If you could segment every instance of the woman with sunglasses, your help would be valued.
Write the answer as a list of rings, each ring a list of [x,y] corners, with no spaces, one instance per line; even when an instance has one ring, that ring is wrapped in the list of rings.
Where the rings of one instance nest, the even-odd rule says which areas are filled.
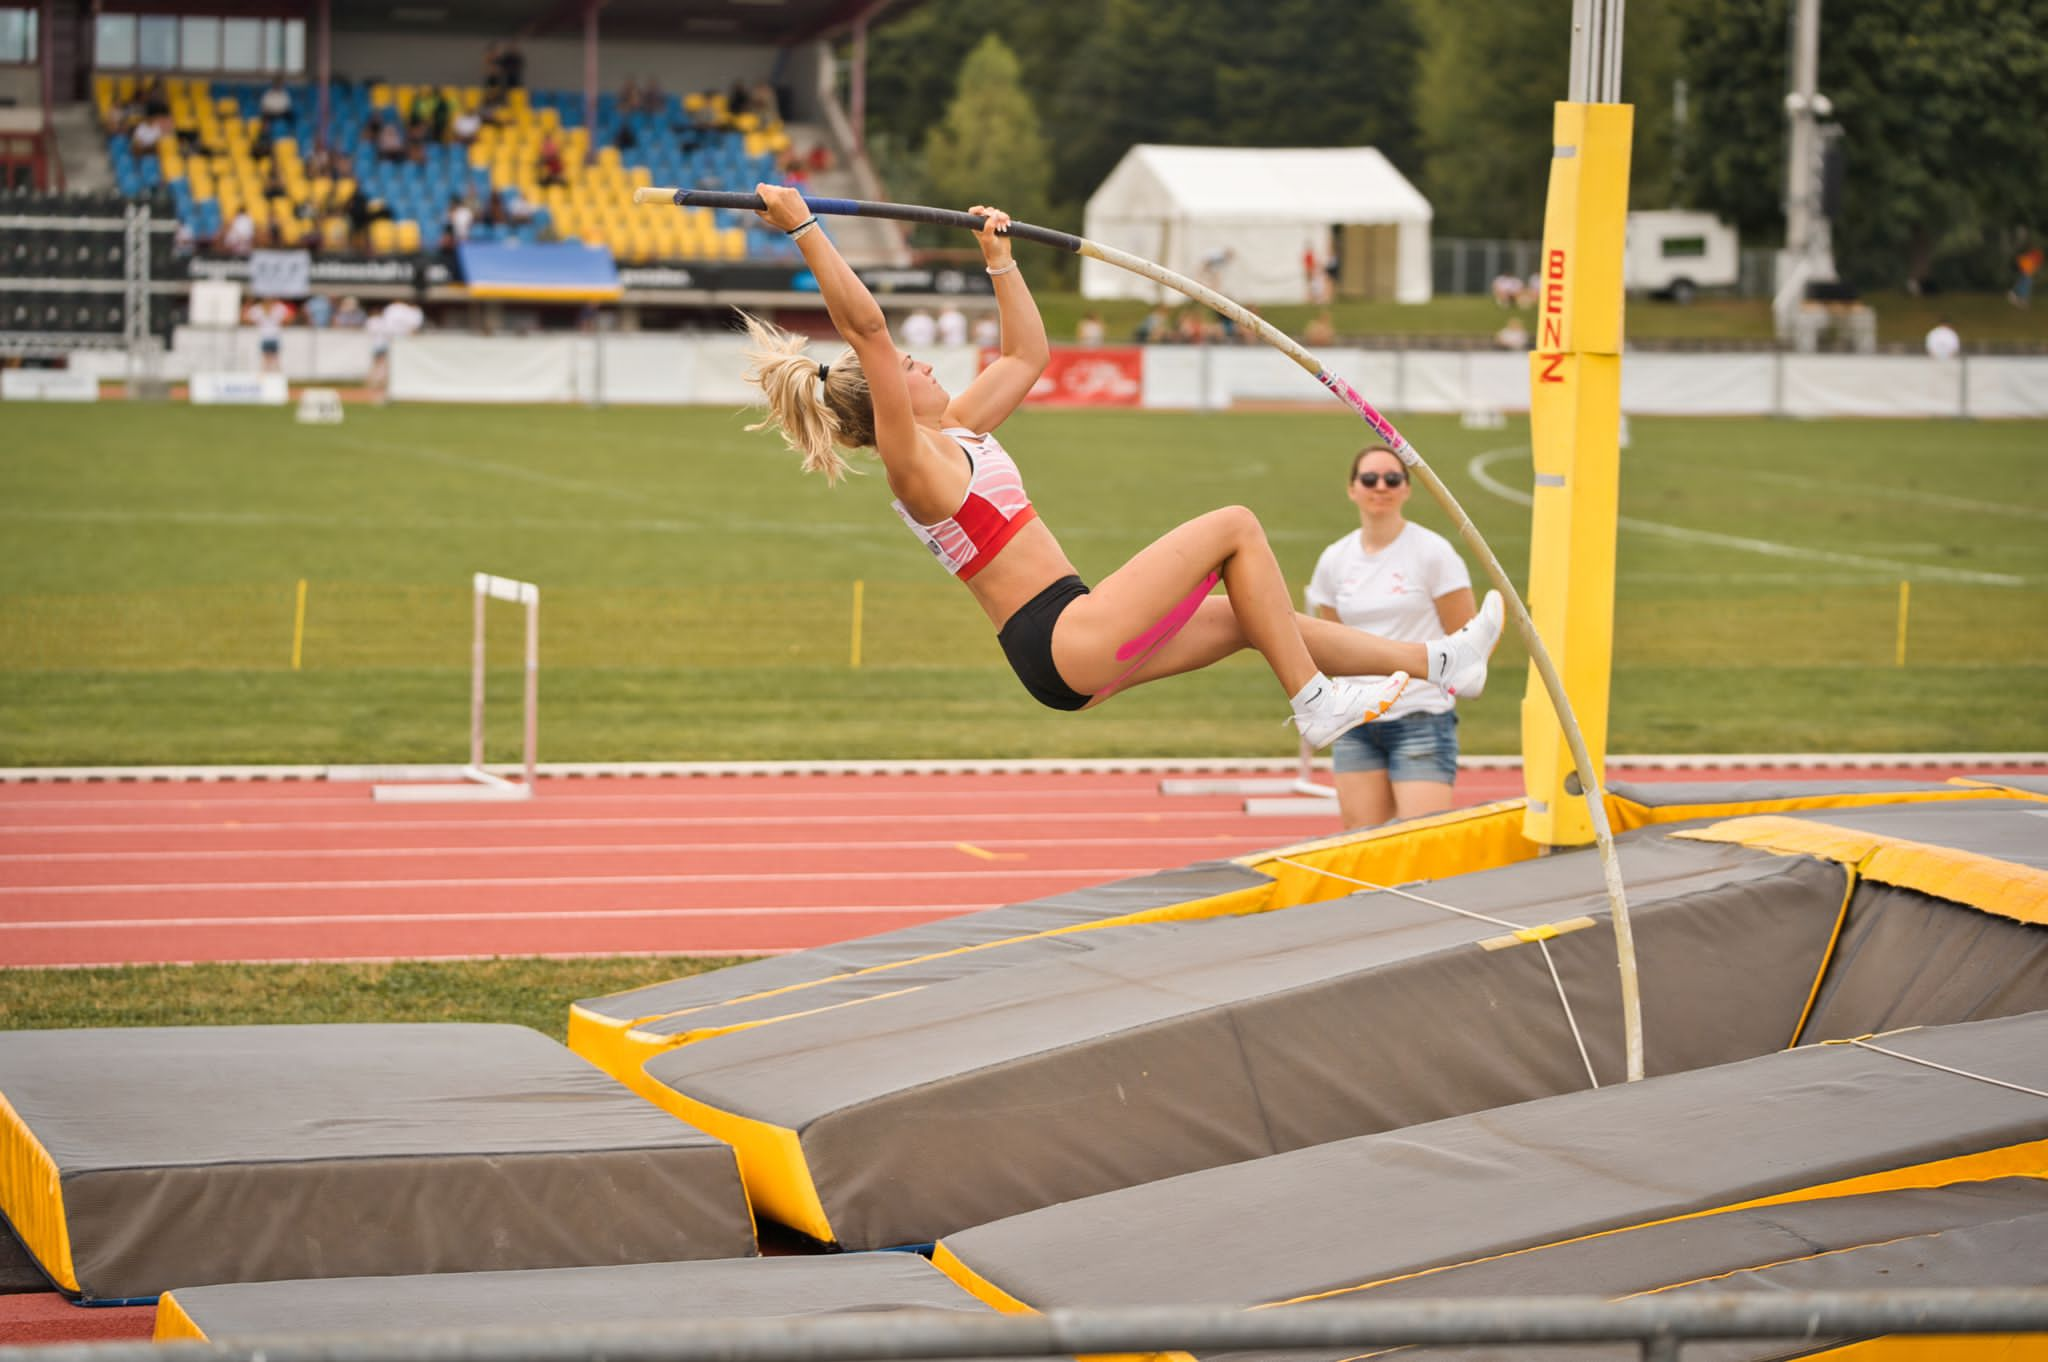
[[[1446,538],[1403,518],[1413,484],[1400,459],[1382,445],[1361,449],[1352,460],[1346,495],[1359,513],[1359,529],[1340,538],[1322,553],[1305,596],[1315,615],[1393,640],[1423,640],[1457,632],[1475,619],[1474,597],[1467,568]],[[1484,677],[1476,684],[1443,686],[1432,680],[1414,680],[1369,730],[1355,729],[1340,737],[1331,750],[1341,814],[1347,828],[1364,827],[1450,809],[1458,752],[1456,697],[1477,697],[1483,687]],[[1490,592],[1482,616],[1492,613],[1497,637],[1499,599]]]
[[[774,426],[810,471],[835,484],[849,469],[843,448],[873,448],[882,464],[897,513],[913,536],[972,593],[997,630],[998,642],[1027,692],[1049,708],[1072,711],[1095,707],[1119,690],[1208,665],[1249,646],[1261,652],[1290,701],[1293,721],[1317,748],[1388,710],[1414,674],[1459,690],[1477,690],[1501,626],[1497,611],[1455,636],[1393,642],[1295,613],[1283,575],[1256,517],[1242,506],[1219,509],[1181,525],[1147,547],[1090,592],[1031,503],[1015,461],[991,433],[1017,409],[1050,360],[1045,328],[1011,251],[1005,212],[976,206],[988,223],[978,235],[1000,314],[1000,355],[956,396],[942,388],[928,364],[897,351],[880,308],[795,190],[763,183],[761,217],[795,241],[848,348],[822,363],[805,354],[806,340],[746,316],[752,366],[747,376],[767,397],[768,418],[749,429]],[[1374,677],[1367,683],[1332,682],[1329,672]],[[1209,596],[1220,580],[1226,595]]]

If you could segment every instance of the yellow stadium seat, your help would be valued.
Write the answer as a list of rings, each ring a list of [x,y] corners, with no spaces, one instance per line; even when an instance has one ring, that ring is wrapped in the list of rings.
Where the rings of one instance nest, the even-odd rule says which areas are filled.
[[[746,244],[744,228],[730,228],[721,233],[723,257],[727,259],[742,259],[746,254]]]
[[[348,224],[345,218],[337,217],[326,217],[321,222],[321,243],[324,248],[330,250],[342,250],[348,246]]]
[[[372,251],[378,254],[394,254],[397,247],[397,232],[395,227],[389,220],[380,220],[370,224],[370,242]]]
[[[377,83],[372,86],[370,94],[370,101],[372,105],[389,105],[392,101],[392,87],[387,83]]]
[[[400,221],[397,226],[397,243],[400,250],[407,253],[417,252],[421,245],[421,226],[416,220],[406,219]]]

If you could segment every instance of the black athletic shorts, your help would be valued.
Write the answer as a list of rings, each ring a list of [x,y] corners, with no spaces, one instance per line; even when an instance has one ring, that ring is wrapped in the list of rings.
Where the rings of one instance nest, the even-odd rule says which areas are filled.
[[[998,631],[998,642],[1026,691],[1042,704],[1059,711],[1078,711],[1093,699],[1074,690],[1061,677],[1053,661],[1051,642],[1056,619],[1072,602],[1089,593],[1089,588],[1079,576],[1070,574],[1053,582],[1014,612]]]

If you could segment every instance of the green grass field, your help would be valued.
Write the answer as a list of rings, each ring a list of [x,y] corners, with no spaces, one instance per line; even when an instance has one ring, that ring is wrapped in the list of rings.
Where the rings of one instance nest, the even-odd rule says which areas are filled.
[[[743,434],[744,413],[716,409],[352,408],[343,427],[298,427],[285,411],[110,403],[88,408],[9,406],[0,438],[0,765],[436,761],[461,757],[467,728],[468,574],[480,568],[543,584],[543,760],[1285,755],[1291,748],[1278,689],[1253,657],[1142,691],[1078,718],[1040,709],[1016,687],[978,611],[895,523],[879,476],[834,489],[800,476],[772,436]],[[2048,750],[2048,486],[2041,424],[1636,419],[1624,465],[1612,751]],[[1091,579],[1185,516],[1237,501],[1259,512],[1295,582],[1351,520],[1340,479],[1364,427],[1334,405],[1328,413],[1024,413],[1004,429],[1044,516]],[[1445,417],[1402,423],[1520,580],[1528,544],[1526,426],[1467,432]],[[1487,695],[1463,708],[1468,753],[1516,751],[1523,668],[1508,642]],[[495,608],[493,758],[514,752],[517,612]],[[295,585],[309,582],[302,671],[291,670]],[[1900,581],[1912,582],[1907,665],[1894,666]],[[863,666],[850,667],[852,586],[864,587]],[[1418,493],[1414,518],[1441,529],[1445,518]]]

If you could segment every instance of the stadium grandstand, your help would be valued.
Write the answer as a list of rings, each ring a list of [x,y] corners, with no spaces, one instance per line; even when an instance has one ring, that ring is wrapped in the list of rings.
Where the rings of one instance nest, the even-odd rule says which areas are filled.
[[[463,0],[385,9],[310,0],[257,6],[226,0],[143,3],[52,1],[0,7],[0,209],[11,238],[0,268],[0,353],[56,357],[93,349],[176,348],[194,282],[223,280],[318,312],[343,303],[417,302],[432,320],[488,331],[578,326],[591,302],[616,303],[622,328],[702,322],[727,303],[769,295],[803,301],[797,252],[749,213],[721,210],[633,211],[632,190],[654,184],[741,190],[768,179],[850,197],[879,197],[860,131],[866,29],[908,5],[870,0],[793,0],[770,7],[733,0]],[[885,223],[857,223],[840,236],[850,259],[865,269],[909,266],[901,232]],[[267,292],[250,281],[278,252],[291,256],[297,287]],[[471,277],[519,246],[514,283]]]

